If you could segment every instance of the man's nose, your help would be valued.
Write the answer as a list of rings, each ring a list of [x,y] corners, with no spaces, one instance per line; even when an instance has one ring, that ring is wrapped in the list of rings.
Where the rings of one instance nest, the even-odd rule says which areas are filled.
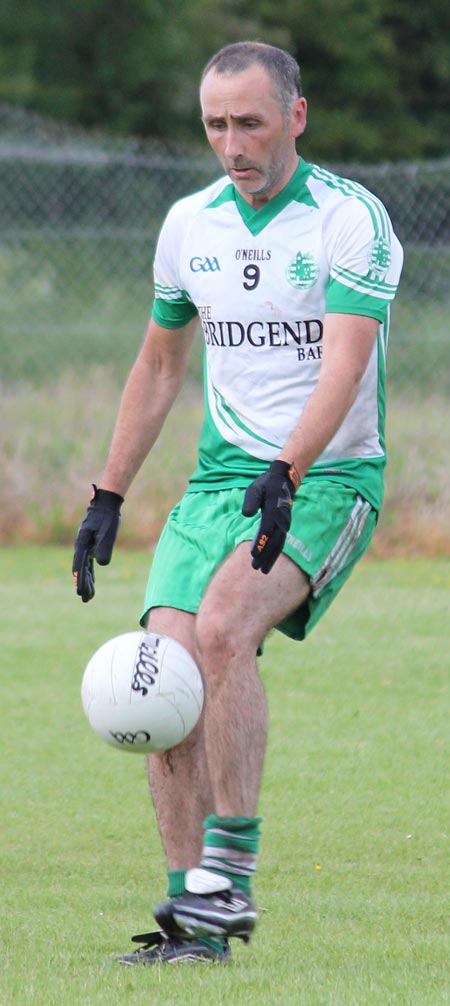
[[[240,143],[239,131],[234,127],[232,126],[228,128],[226,135],[226,140],[224,154],[229,158],[235,158],[242,153],[241,142]]]

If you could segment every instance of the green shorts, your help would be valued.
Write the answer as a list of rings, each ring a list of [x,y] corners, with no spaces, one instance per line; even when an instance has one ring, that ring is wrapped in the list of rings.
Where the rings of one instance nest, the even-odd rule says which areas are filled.
[[[304,639],[328,607],[360,558],[369,546],[377,519],[377,514],[370,504],[351,488],[322,478],[304,480],[294,499],[291,526],[283,550],[310,578],[311,592],[307,600],[292,614],[276,627],[293,639]],[[212,575],[230,552],[243,541],[252,540],[259,526],[260,514],[253,518],[243,517],[241,511],[244,491],[241,487],[217,491],[187,493],[170,514],[157,546],[148,581],[141,624],[145,624],[149,609],[158,606],[166,606],[196,613]]]

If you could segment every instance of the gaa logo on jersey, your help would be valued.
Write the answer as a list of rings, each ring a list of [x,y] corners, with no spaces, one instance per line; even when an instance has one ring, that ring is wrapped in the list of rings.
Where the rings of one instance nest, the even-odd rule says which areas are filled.
[[[391,251],[389,243],[380,235],[373,243],[370,254],[369,263],[370,274],[375,278],[379,279],[383,279],[389,267],[391,260]]]
[[[192,272],[212,272],[221,271],[218,259],[214,256],[213,258],[196,256],[191,259],[189,264]]]
[[[317,280],[320,270],[318,265],[311,254],[303,254],[299,251],[288,267],[287,272],[287,278],[290,285],[297,289],[307,289],[313,286]]]

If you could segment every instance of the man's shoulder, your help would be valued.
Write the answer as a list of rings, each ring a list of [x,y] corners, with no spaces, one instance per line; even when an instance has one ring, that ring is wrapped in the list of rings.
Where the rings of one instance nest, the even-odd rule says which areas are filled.
[[[223,176],[202,189],[189,194],[176,201],[172,206],[170,210],[170,215],[179,218],[192,216],[213,205],[220,205],[222,201],[227,201],[234,198],[234,192],[232,184],[227,176]]]
[[[317,164],[309,164],[310,170],[308,184],[314,195],[320,205],[336,205],[352,199],[364,204],[377,204],[382,205],[378,197],[358,179],[341,175],[335,171]]]

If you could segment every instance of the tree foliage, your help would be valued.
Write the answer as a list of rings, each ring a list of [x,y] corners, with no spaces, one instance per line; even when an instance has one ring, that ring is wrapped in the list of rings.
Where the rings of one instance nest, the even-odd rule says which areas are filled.
[[[160,136],[176,145],[191,137],[199,137],[198,80],[202,67],[215,50],[231,42],[248,37],[284,46],[297,57],[302,67],[304,90],[311,106],[304,146],[308,157],[338,160],[371,160],[438,156],[450,151],[450,6],[443,0],[428,0],[426,7],[409,4],[409,0],[304,0],[286,0],[281,11],[275,0],[254,0],[251,8],[241,0],[150,0],[84,0],[75,5],[72,0],[47,0],[44,7],[33,0],[3,0],[0,11],[0,99],[69,121],[142,136]]]

